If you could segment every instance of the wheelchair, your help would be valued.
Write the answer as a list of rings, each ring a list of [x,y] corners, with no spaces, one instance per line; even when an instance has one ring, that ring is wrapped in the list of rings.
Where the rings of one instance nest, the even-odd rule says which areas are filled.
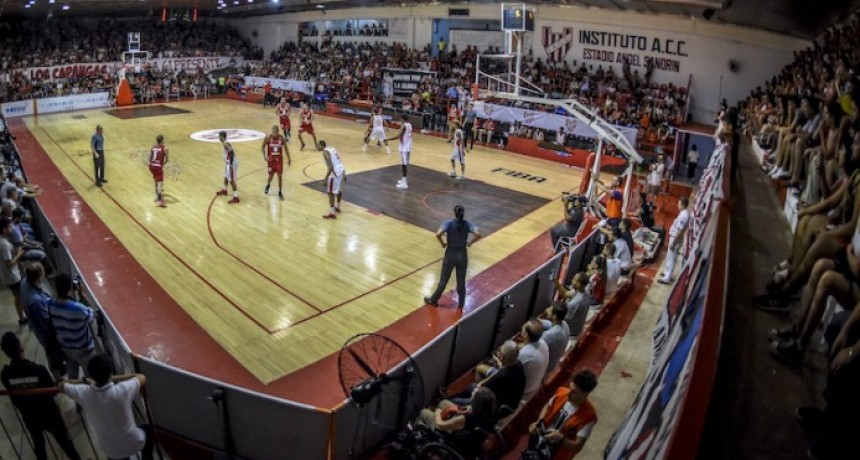
[[[448,433],[435,431],[420,424],[414,425],[410,424],[388,447],[389,458],[401,460],[495,460],[500,459],[505,451],[504,439],[500,431],[496,428],[489,430],[478,428],[466,432]]]

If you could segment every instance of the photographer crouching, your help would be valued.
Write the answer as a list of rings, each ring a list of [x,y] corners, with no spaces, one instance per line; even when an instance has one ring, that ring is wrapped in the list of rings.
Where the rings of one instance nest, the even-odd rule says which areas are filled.
[[[555,251],[559,250],[558,241],[563,237],[573,238],[577,233],[584,219],[584,209],[583,207],[584,197],[567,193],[562,196],[564,219],[565,221],[553,227],[550,232],[552,244]]]

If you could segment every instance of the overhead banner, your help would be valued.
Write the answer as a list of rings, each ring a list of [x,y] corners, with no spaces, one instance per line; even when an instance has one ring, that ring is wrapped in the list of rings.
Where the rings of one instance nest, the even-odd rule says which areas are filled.
[[[449,33],[449,42],[452,47],[456,46],[457,49],[464,50],[469,46],[475,47],[482,52],[487,51],[489,47],[500,48],[503,52],[504,48],[504,32],[498,31],[485,31],[463,30],[451,30]]]
[[[35,67],[8,70],[2,77],[6,82],[21,78],[25,78],[32,81],[49,81],[68,78],[107,75],[114,75],[119,68],[123,66],[122,62],[90,63],[83,63],[53,66]],[[176,72],[180,71],[193,72],[202,69],[207,72],[223,68],[243,66],[244,61],[243,57],[221,57],[158,58],[149,59],[141,63],[142,68],[148,68],[158,71],[167,71]]]
[[[99,93],[93,93],[77,95],[58,97],[36,99],[36,113],[43,114],[86,109],[109,107],[109,92],[101,92]]]
[[[8,118],[18,117],[32,115],[34,114],[34,104],[32,99],[10,102],[0,104],[0,111],[2,111],[3,117]]]
[[[524,125],[541,129],[555,131],[563,127],[566,134],[596,139],[599,138],[599,134],[586,124],[571,116],[506,106],[477,101],[472,105],[480,118],[491,118],[499,122],[508,123],[520,122]],[[633,128],[614,126],[620,131],[634,148],[637,144],[637,130]]]
[[[256,87],[262,87],[267,83],[271,84],[272,88],[282,90],[310,95],[314,95],[314,86],[312,82],[295,80],[280,79],[268,78],[264,77],[246,76],[244,80],[245,85]]]
[[[398,99],[410,97],[418,88],[421,82],[428,78],[435,79],[436,72],[426,70],[416,69],[382,68],[382,75],[390,74],[393,81],[393,96]]]

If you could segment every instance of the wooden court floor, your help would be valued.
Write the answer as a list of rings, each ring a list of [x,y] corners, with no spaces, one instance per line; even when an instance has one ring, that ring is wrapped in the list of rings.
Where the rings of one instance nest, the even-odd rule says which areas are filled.
[[[171,114],[153,110],[141,117],[112,115],[100,110],[26,118],[27,128],[67,180],[132,255],[196,323],[262,383],[266,384],[331,354],[355,333],[379,330],[423,306],[422,297],[435,288],[443,253],[431,229],[452,215],[452,203],[464,203],[467,217],[490,234],[470,250],[469,279],[483,272],[545,232],[561,218],[560,192],[577,188],[582,174],[566,166],[480,146],[467,155],[466,182],[447,178],[451,146],[442,139],[415,134],[409,191],[393,188],[400,175],[396,141],[391,143],[392,155],[372,145],[366,154],[361,149],[365,124],[322,116],[314,117],[317,134],[338,150],[347,170],[343,211],[335,222],[321,219],[328,201],[319,183],[326,171],[320,152],[298,151],[295,127],[291,166],[284,171],[286,201],[262,194],[267,172],[260,151],[260,141],[235,143],[239,158],[241,204],[228,206],[226,197],[214,197],[224,176],[220,144],[191,140],[191,133],[209,129],[238,128],[268,132],[277,120],[273,109],[236,101],[217,99],[169,104]],[[143,160],[158,133],[164,136],[174,168],[165,182],[167,208],[155,208],[152,178]],[[94,186],[89,140],[97,124],[104,125],[108,183],[102,190]],[[524,174],[542,177],[543,181],[523,179]],[[506,171],[525,173],[507,176]]]

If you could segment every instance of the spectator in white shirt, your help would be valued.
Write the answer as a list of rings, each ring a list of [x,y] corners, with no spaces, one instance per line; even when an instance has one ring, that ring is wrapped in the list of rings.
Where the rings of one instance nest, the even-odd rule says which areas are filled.
[[[549,363],[549,352],[547,344],[541,338],[543,331],[543,326],[540,321],[536,319],[532,319],[523,326],[521,333],[524,343],[520,349],[518,357],[519,361],[523,364],[526,376],[526,382],[523,397],[523,401],[528,401],[540,388]]]
[[[678,253],[681,249],[683,239],[688,229],[689,225],[690,214],[687,208],[690,200],[686,197],[679,198],[679,207],[680,211],[669,230],[669,249],[666,257],[666,261],[663,276],[657,281],[662,284],[668,284],[672,282],[675,263]]]
[[[699,153],[697,149],[697,145],[693,144],[690,151],[689,150],[687,158],[688,164],[688,179],[693,179],[698,165],[699,159]]]
[[[545,313],[546,319],[541,320],[544,331],[541,338],[547,345],[548,349],[548,364],[546,372],[547,375],[555,369],[564,356],[570,336],[570,329],[565,320],[567,313],[567,306],[563,301],[559,301],[547,309]]]
[[[100,442],[102,450],[107,457],[112,460],[127,459],[140,453],[142,460],[151,460],[153,447],[151,430],[149,426],[137,427],[131,407],[147,379],[141,374],[128,374],[113,376],[113,363],[108,355],[97,355],[88,362],[87,369],[94,382],[90,384],[69,381],[59,383],[58,390],[64,393],[81,406],[86,414]]]

